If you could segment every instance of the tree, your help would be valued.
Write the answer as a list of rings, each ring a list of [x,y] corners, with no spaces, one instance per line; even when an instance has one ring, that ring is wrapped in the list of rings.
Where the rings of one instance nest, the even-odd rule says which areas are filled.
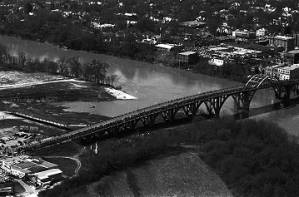
[[[77,78],[79,78],[81,76],[82,72],[82,66],[80,62],[79,63],[79,58],[77,57],[73,57],[67,60],[68,65],[69,64],[71,75]]]
[[[59,58],[58,65],[58,71],[61,75],[66,76],[70,75],[69,74],[69,69],[67,63],[67,61],[65,57],[64,57],[60,59]]]
[[[30,12],[32,12],[33,8],[32,4],[30,2],[26,2],[24,6],[24,13],[27,14]]]

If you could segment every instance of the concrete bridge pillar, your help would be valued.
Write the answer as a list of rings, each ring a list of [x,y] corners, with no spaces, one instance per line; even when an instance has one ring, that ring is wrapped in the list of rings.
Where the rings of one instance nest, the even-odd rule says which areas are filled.
[[[154,126],[156,117],[158,115],[154,114],[151,114],[147,116],[142,118],[141,120],[143,124],[144,127],[150,127]]]
[[[191,119],[194,118],[194,117],[196,114],[200,105],[202,104],[202,102],[198,102],[194,101],[194,103],[184,106],[183,109],[186,116],[186,117]]]

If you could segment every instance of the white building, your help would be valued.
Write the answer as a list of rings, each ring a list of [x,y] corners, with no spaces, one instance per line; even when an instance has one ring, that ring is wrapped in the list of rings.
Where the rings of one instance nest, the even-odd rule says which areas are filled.
[[[294,65],[282,67],[278,68],[279,78],[281,80],[288,80],[299,79],[299,64],[292,64]]]
[[[214,65],[218,67],[222,67],[224,64],[224,60],[213,58],[209,60],[209,64],[212,65]]]
[[[182,46],[183,45],[171,44],[158,44],[154,46],[160,51],[168,52],[176,50],[179,50]]]
[[[261,29],[256,30],[256,36],[258,37],[262,37],[266,35],[267,30],[265,28],[261,28]]]
[[[44,171],[40,172],[30,175],[30,178],[36,185],[44,187],[49,185],[55,182],[61,181],[62,177],[62,171],[59,169],[51,169]]]

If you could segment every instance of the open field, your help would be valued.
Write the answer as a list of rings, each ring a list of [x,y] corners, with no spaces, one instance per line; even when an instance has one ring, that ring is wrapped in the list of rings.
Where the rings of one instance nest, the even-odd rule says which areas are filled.
[[[35,73],[30,74],[26,73],[11,71],[2,71],[0,74],[0,93],[3,95],[7,95],[26,94],[33,95],[33,99],[23,99],[18,101],[4,100],[0,104],[2,111],[8,111],[17,112],[30,115],[35,117],[52,121],[67,125],[73,129],[81,128],[90,124],[96,123],[107,118],[102,116],[92,115],[85,113],[79,113],[67,112],[65,107],[59,106],[58,102],[73,101],[92,101],[113,100],[114,98],[106,91],[104,87],[87,82],[73,79],[63,79],[59,76],[54,76],[45,74]],[[35,94],[39,98],[39,95],[46,95],[46,98],[41,99],[34,99]],[[0,114],[0,119],[8,119]],[[49,134],[53,136],[53,133]]]

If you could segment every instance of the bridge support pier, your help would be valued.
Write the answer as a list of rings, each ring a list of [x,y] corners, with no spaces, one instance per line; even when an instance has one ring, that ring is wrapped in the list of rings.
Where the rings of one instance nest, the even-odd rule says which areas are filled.
[[[240,93],[232,96],[235,102],[236,110],[237,113],[235,113],[241,117],[239,118],[245,118],[249,117],[249,112],[250,104],[254,95],[255,92],[242,92]]]
[[[158,115],[154,114],[151,114],[147,116],[142,118],[141,119],[142,122],[144,127],[146,128],[150,128],[154,126],[156,117]]]
[[[220,116],[220,112],[222,107],[224,103],[228,97],[227,95],[223,95],[225,96],[221,96],[214,98],[210,99],[206,101],[204,101],[205,104],[210,117],[217,118],[221,117]]]

